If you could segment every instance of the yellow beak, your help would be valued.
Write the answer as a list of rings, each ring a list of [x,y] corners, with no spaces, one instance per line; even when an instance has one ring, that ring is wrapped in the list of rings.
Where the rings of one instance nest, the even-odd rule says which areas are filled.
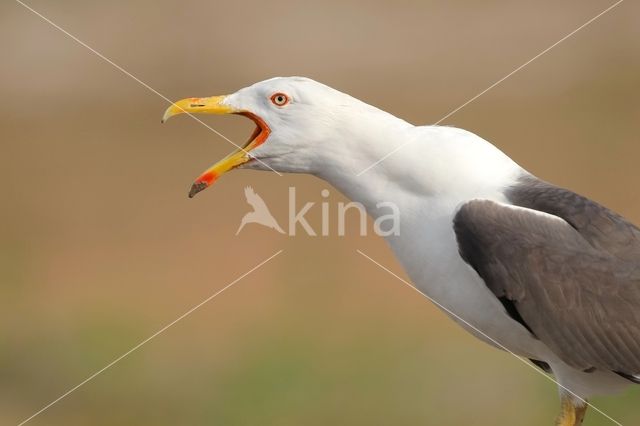
[[[239,114],[244,115],[250,118],[256,123],[257,127],[247,144],[233,152],[212,166],[200,175],[193,184],[189,193],[189,197],[191,198],[201,191],[212,185],[221,175],[238,166],[251,160],[248,152],[252,149],[258,146],[266,140],[270,132],[269,128],[263,120],[251,113],[233,108],[225,103],[226,96],[212,96],[214,97],[196,98],[189,98],[178,101],[174,103],[166,110],[162,119],[163,123],[173,116],[184,113],[197,114]]]
[[[166,122],[169,118],[183,113],[202,114],[230,114],[238,111],[224,103],[226,96],[211,96],[213,97],[197,98],[189,98],[183,99],[172,104],[165,112],[162,119],[162,123]]]

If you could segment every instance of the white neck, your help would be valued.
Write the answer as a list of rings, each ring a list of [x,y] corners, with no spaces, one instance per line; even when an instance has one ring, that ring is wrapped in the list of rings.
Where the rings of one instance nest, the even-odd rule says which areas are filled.
[[[352,200],[363,203],[371,215],[375,217],[375,205],[382,201],[390,201],[402,206],[410,205],[419,200],[423,204],[431,198],[445,199],[454,205],[469,199],[492,196],[514,182],[523,170],[503,153],[488,142],[470,132],[451,127],[429,126],[414,126],[400,119],[367,105],[368,109],[360,113],[347,115],[339,140],[326,141],[318,158],[317,176],[329,182]]]

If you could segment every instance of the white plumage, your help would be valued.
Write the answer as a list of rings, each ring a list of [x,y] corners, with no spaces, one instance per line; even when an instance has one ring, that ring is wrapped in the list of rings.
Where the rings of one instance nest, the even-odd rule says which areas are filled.
[[[590,310],[606,316],[613,308],[604,296],[587,300],[584,309],[571,303],[586,297],[580,291],[597,292],[597,284],[577,275],[573,278],[571,265],[559,272],[556,259],[572,254],[575,246],[585,251],[584,256],[602,258],[602,270],[616,271],[639,259],[623,255],[615,244],[631,244],[633,250],[640,249],[640,231],[605,208],[575,194],[538,181],[495,146],[471,132],[451,127],[416,126],[341,92],[307,78],[293,77],[269,79],[222,98],[181,101],[165,113],[165,119],[180,112],[242,113],[255,119],[265,143],[248,143],[245,154],[238,152],[233,167],[313,174],[335,186],[350,199],[362,203],[373,217],[380,212],[375,205],[382,201],[395,203],[401,214],[400,233],[385,238],[418,289],[450,311],[454,320],[484,341],[548,365],[562,387],[563,411],[558,424],[566,425],[581,424],[585,398],[598,394],[613,392],[630,383],[640,370],[640,350],[628,338],[629,352],[617,347],[604,348],[569,334],[566,344],[559,338],[572,317],[545,323],[541,315],[562,318],[559,306],[566,302],[584,324],[597,326]],[[618,337],[624,340],[625,326],[633,336],[640,308],[640,292],[633,275],[620,298],[632,304]],[[559,285],[569,284],[567,301],[535,301],[535,291],[549,291],[548,298],[556,290],[551,282],[536,283],[536,265]],[[600,221],[620,234],[609,242],[606,235],[593,236],[588,221]],[[519,263],[529,267],[518,276],[520,264],[509,264],[509,250],[521,255]],[[566,356],[573,349],[566,345],[576,345],[576,351],[593,352],[592,358]],[[527,241],[543,234],[549,235],[549,244]],[[592,215],[581,222],[578,204]],[[482,237],[485,244],[480,251],[471,249]],[[474,218],[487,225],[478,234]],[[209,170],[228,170],[223,161]],[[538,302],[542,313],[531,313]],[[510,287],[516,280],[522,287]]]

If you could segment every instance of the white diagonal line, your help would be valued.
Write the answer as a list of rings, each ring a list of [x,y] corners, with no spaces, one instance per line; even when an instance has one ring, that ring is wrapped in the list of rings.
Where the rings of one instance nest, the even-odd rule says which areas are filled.
[[[48,18],[20,0],[16,0],[16,2],[36,15],[66,35],[70,38],[90,51],[117,69],[169,103],[173,105],[173,101],[122,67],[105,56],[52,21]],[[242,147],[231,140],[220,132],[209,125],[191,113],[176,105],[181,110],[195,120],[213,132],[248,155],[248,152]],[[257,158],[253,158],[254,160],[259,162],[280,176],[283,175]]]
[[[532,365],[522,357],[514,353],[495,339],[488,335],[466,320],[429,296],[416,287],[393,272],[360,250],[356,249],[358,253],[391,275],[419,294],[426,298],[440,308],[489,340],[500,348],[510,354],[537,373],[551,381],[561,388],[569,393],[577,399],[592,408],[606,418],[617,425],[622,426],[622,424],[611,417],[607,414],[560,383],[550,376],[541,371],[536,367]]]
[[[432,125],[437,125],[439,124],[480,97],[536,60],[590,24],[622,3],[625,0],[620,0],[615,3],[604,10],[545,49],[509,73],[492,84],[488,87],[448,113]],[[407,145],[413,142],[412,140],[401,144],[391,151],[386,154],[381,158],[358,173],[356,176],[360,176],[386,159]]]
[[[262,266],[283,252],[283,250],[280,250],[275,253],[252,268],[237,278],[184,313],[121,355],[94,373],[36,412],[18,424],[18,426],[22,426],[73,392],[105,371],[150,341],[195,311],[213,299]]]

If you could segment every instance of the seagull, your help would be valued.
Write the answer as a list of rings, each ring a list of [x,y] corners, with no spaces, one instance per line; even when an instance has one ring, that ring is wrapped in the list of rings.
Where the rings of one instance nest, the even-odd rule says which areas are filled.
[[[253,211],[249,212],[243,216],[241,223],[236,233],[237,236],[247,223],[256,223],[267,227],[273,229],[282,234],[284,234],[284,232],[273,216],[270,212],[263,199],[254,191],[252,187],[248,186],[244,190],[247,203],[253,208]]]
[[[209,186],[227,171],[237,168],[312,174],[326,181],[352,200],[362,203],[373,218],[381,214],[375,205],[381,201],[395,203],[400,213],[400,231],[385,238],[414,285],[470,333],[492,345],[522,357],[554,376],[560,392],[560,411],[555,425],[573,426],[582,424],[590,397],[619,392],[631,383],[640,383],[640,230],[621,216],[594,201],[534,176],[489,142],[468,131],[448,126],[417,126],[312,79],[300,77],[278,77],[253,84],[230,95],[183,99],[168,107],[162,121],[180,113],[239,114],[251,119],[257,126],[247,143],[199,175],[191,189],[190,198]]]

